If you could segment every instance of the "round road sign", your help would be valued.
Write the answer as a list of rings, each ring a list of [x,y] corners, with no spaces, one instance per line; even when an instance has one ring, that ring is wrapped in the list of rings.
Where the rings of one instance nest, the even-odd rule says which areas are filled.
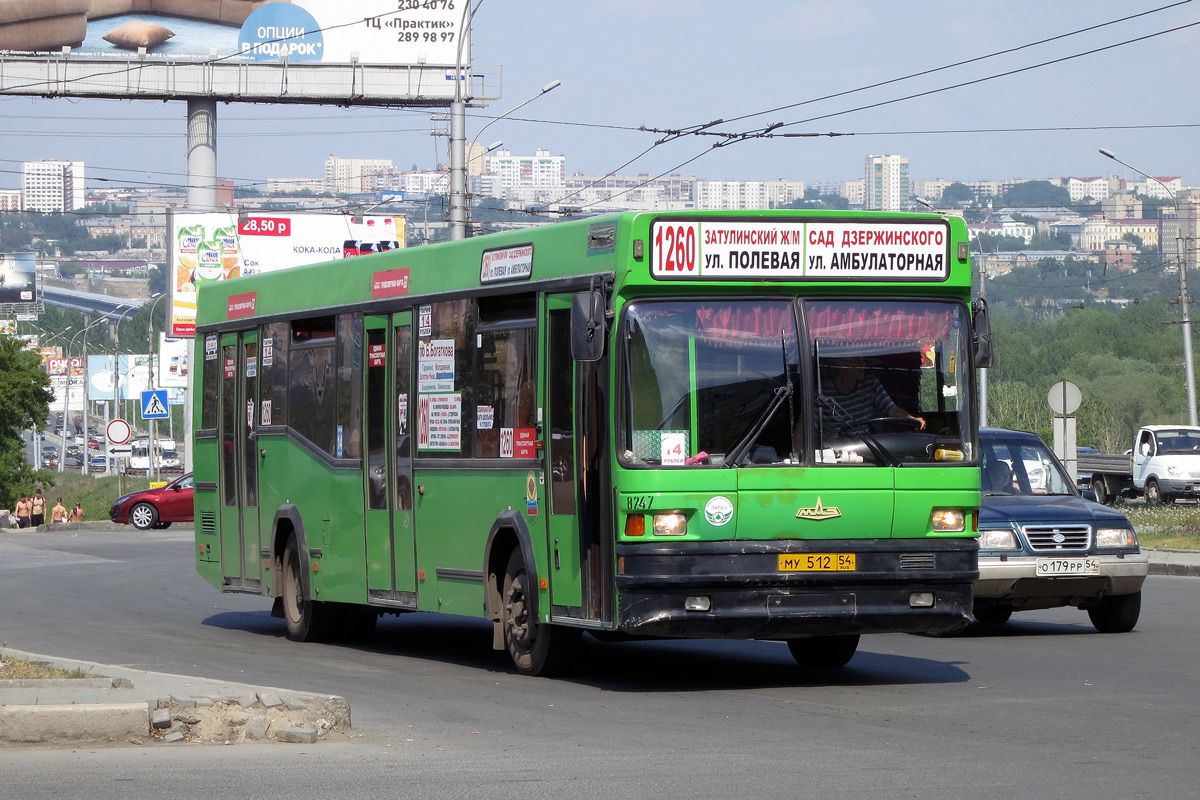
[[[1047,397],[1049,405],[1056,414],[1063,415],[1070,415],[1078,408],[1081,402],[1081,392],[1077,385],[1069,381],[1061,381],[1052,386]]]
[[[106,428],[106,436],[109,443],[114,444],[124,444],[130,441],[131,433],[131,427],[127,421],[118,418],[109,422]]]

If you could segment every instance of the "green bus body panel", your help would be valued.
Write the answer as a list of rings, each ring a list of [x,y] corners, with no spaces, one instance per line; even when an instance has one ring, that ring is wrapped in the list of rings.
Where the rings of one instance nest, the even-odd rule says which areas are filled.
[[[417,568],[425,573],[418,590],[420,609],[478,617],[485,616],[483,579],[447,576],[446,572],[483,574],[485,548],[491,528],[502,512],[513,510],[522,513],[530,530],[538,575],[547,576],[543,486],[538,485],[537,515],[527,513],[526,486],[530,469],[496,470],[459,469],[418,469],[414,469],[414,480],[418,489],[414,499],[417,536]],[[548,599],[548,593],[542,592],[542,600]]]
[[[836,467],[706,470],[627,470],[621,480],[618,495],[619,530],[625,531],[625,520],[632,514],[652,515],[676,510],[688,516],[687,535],[676,537],[654,537],[647,522],[646,537],[621,537],[625,541],[702,541],[795,539],[800,540],[898,538],[973,536],[969,531],[955,534],[935,533],[929,527],[933,508],[977,508],[979,497],[977,471],[970,468],[868,468]],[[711,521],[704,512],[710,500],[723,497],[736,507],[733,518],[722,524]]]

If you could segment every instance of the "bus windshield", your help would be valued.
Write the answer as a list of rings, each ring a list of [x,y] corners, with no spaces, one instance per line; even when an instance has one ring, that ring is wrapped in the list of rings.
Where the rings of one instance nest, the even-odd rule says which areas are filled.
[[[969,401],[964,308],[959,303],[922,300],[781,300],[706,299],[635,302],[628,307],[624,323],[623,452],[625,464],[679,467],[820,464],[901,466],[907,464],[969,460]],[[801,369],[801,334],[805,337],[810,369]]]

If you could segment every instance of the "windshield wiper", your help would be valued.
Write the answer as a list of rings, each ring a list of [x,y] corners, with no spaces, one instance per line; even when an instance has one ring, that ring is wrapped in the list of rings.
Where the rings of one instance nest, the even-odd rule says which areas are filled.
[[[841,425],[839,432],[860,436],[866,446],[879,462],[887,466],[896,467],[902,466],[903,462],[888,450],[869,430],[866,425],[856,422],[852,416],[831,397],[820,391],[817,396],[822,406],[830,410],[831,414]]]
[[[792,384],[788,384],[773,389],[773,397],[755,422],[743,437],[726,455],[724,467],[734,467],[737,463],[755,442],[776,412],[782,405],[784,400],[792,394]]]

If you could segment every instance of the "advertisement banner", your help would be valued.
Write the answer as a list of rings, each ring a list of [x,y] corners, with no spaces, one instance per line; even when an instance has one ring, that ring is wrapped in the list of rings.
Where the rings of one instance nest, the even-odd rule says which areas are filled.
[[[0,304],[34,304],[36,300],[36,253],[8,253],[0,255]]]
[[[155,383],[158,388],[186,388],[189,369],[189,340],[178,338],[169,338],[164,334],[160,334]]]
[[[194,337],[197,287],[203,283],[395,249],[405,245],[405,219],[389,215],[372,215],[353,217],[342,214],[297,214],[269,213],[240,216],[228,213],[175,214],[169,233],[172,300],[169,336]]]
[[[119,386],[121,400],[140,400],[142,392],[149,389],[149,356],[143,354],[127,355],[123,354],[118,357],[118,368],[114,377],[113,356],[97,356],[89,355],[87,359],[88,373],[88,400],[93,401],[113,400],[114,385]]]
[[[3,17],[0,27],[0,50],[19,52],[61,51],[64,46],[72,48],[72,57],[130,60],[210,59],[224,61],[314,63],[344,66],[353,63],[379,65],[454,65],[460,51],[459,38],[467,3],[453,0],[295,0],[159,0],[94,0],[90,3],[73,0],[48,0],[20,3]]]

